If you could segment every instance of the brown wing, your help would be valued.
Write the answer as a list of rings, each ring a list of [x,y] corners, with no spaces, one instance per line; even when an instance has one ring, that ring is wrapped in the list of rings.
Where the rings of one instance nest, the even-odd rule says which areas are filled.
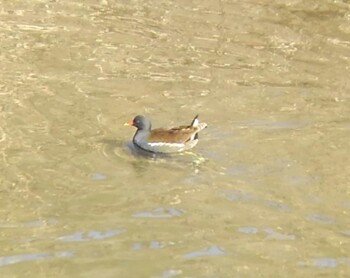
[[[184,143],[191,139],[192,135],[199,131],[200,130],[196,127],[188,126],[181,126],[169,129],[164,129],[160,128],[152,130],[150,135],[148,139],[149,142],[154,142],[175,143]]]

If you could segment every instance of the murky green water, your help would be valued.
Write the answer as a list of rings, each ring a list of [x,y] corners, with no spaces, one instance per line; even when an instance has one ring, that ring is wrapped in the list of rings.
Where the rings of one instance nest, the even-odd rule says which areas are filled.
[[[350,97],[350,7],[347,1],[190,1],[0,1],[0,269],[1,277],[344,277],[350,276],[350,157]],[[199,143],[191,154],[168,157],[148,158],[136,156],[129,142],[135,130],[122,125],[138,113],[150,117],[154,127],[188,124],[196,113],[210,126],[201,135]]]

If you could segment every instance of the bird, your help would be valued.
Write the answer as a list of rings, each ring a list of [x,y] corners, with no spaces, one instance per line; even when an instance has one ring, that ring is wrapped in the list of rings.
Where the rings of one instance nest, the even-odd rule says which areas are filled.
[[[146,117],[142,115],[137,115],[134,119],[129,121],[124,124],[126,126],[133,126],[137,128],[137,130],[133,137],[133,144],[145,151],[153,153],[179,153],[190,149],[197,145],[199,139],[198,134],[199,132],[207,127],[207,124],[203,122],[199,122],[198,115],[195,116],[190,125],[174,127],[169,129],[162,128],[152,129],[151,121]]]

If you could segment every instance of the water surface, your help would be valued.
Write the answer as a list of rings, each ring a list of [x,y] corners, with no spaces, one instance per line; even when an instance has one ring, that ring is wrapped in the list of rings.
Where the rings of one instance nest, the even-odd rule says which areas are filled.
[[[345,277],[350,275],[349,191],[350,111],[349,99],[350,51],[349,4],[345,1],[194,1],[45,1],[1,1],[0,12],[0,162],[0,271],[3,277],[327,277]],[[197,112],[208,125],[193,153],[168,157],[147,157],[136,155],[130,143],[134,130],[122,125],[137,114],[149,115],[155,127],[188,124]]]

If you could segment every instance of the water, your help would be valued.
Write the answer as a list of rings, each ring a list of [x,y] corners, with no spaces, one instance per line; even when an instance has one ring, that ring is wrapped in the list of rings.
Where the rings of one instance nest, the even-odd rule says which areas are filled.
[[[0,271],[3,277],[315,277],[345,277],[350,275],[349,237],[350,111],[349,99],[350,43],[349,4],[345,1],[199,1],[108,1],[1,1],[0,6],[0,170]],[[138,114],[148,115],[155,128],[188,124],[197,113],[209,127],[200,134],[200,141],[192,153],[167,157],[145,157],[136,154],[130,142],[135,130],[122,125]]]

